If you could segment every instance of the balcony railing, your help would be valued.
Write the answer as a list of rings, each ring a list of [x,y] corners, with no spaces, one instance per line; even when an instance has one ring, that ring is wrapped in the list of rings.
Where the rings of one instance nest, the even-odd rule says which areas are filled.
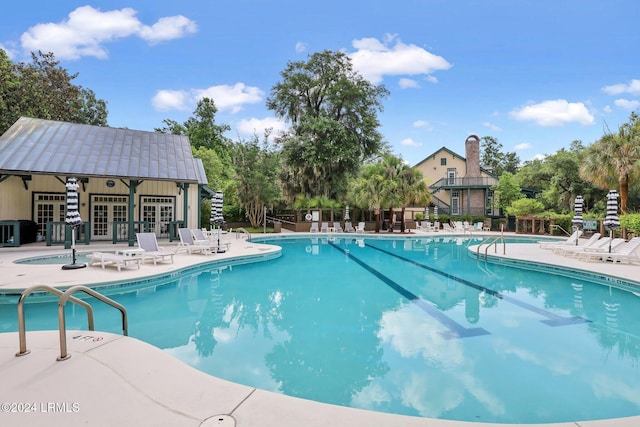
[[[433,189],[450,188],[488,188],[498,184],[498,179],[491,177],[464,177],[460,178],[443,178],[432,184],[429,188]]]

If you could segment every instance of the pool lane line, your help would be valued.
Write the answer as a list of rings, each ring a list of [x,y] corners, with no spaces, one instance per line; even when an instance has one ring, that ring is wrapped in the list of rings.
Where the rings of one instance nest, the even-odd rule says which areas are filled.
[[[591,321],[578,316],[570,317],[564,317],[540,308],[534,306],[499,292],[474,283],[462,278],[453,275],[414,260],[407,258],[365,242],[366,246],[406,262],[435,273],[473,288],[518,306],[547,318],[548,319],[540,321],[552,327],[586,323]]]
[[[446,332],[441,332],[441,336],[447,339],[464,338],[491,334],[483,328],[466,328],[455,321],[436,308],[430,303],[419,297],[397,283],[352,254],[346,249],[344,249],[332,242],[328,243],[343,253],[388,286],[417,306],[448,329]]]

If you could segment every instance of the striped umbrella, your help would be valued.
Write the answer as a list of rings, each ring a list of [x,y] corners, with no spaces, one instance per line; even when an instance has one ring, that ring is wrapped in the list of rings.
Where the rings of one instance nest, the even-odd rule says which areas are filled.
[[[218,246],[217,253],[222,253],[226,251],[220,247],[220,239],[221,229],[224,222],[223,211],[223,194],[221,190],[217,190],[212,201],[212,217],[211,222],[218,225]]]
[[[349,207],[347,204],[345,208],[344,219],[345,221],[349,221],[350,220],[349,211]]]
[[[578,231],[583,225],[583,215],[582,217],[583,209],[583,199],[581,195],[578,195],[575,200],[574,205],[574,216],[572,220],[572,224]],[[578,245],[578,239],[576,239],[576,245]]]
[[[61,269],[74,269],[86,267],[86,264],[80,263],[81,264],[76,263],[75,234],[76,228],[82,225],[83,223],[79,213],[78,194],[78,190],[79,186],[75,177],[68,178],[65,186],[67,190],[66,194],[67,210],[65,222],[71,229],[72,247],[72,264],[63,265]]]
[[[438,220],[438,207],[436,204],[434,207],[434,214],[433,212],[434,218],[434,228],[435,226],[435,222],[439,221]],[[435,231],[438,231],[439,227],[437,227],[436,226]]]
[[[425,220],[429,221],[429,206],[425,206]]]
[[[610,237],[613,238],[613,231],[620,227],[620,223],[618,215],[618,192],[615,190],[610,190],[607,196],[607,201],[606,216],[603,225],[610,230]],[[609,245],[609,252],[611,252],[611,242]]]

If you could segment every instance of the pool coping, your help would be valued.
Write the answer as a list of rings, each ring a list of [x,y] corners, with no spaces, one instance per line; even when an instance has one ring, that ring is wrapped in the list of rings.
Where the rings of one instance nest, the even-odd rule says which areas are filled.
[[[117,423],[128,425],[135,419],[155,425],[170,425],[178,418],[180,425],[209,426],[323,426],[329,425],[350,426],[367,426],[371,425],[433,427],[475,426],[509,426],[510,424],[455,421],[398,415],[332,405],[301,399],[227,382],[194,369],[157,348],[133,338],[101,333],[107,338],[88,348],[83,348],[82,343],[74,342],[70,343],[70,353],[74,356],[65,362],[55,362],[55,355],[58,349],[58,331],[28,332],[29,347],[33,349],[33,355],[18,358],[14,356],[17,346],[17,332],[0,333],[0,374],[5,380],[0,385],[0,396],[11,396],[12,401],[24,400],[44,402],[63,397],[52,397],[51,390],[61,390],[66,399],[87,399],[78,413],[54,414],[41,412],[28,420],[29,425],[50,425],[62,420],[67,425],[99,424],[109,420],[111,425]],[[527,424],[527,426],[572,427],[628,427],[640,424],[640,416],[605,420],[538,424]],[[352,238],[385,238],[464,237],[459,234],[438,233],[416,233],[409,235],[348,235]],[[85,379],[105,367],[111,372],[100,385],[101,393],[96,393],[94,383]],[[515,250],[508,256],[495,258],[501,262],[522,262]],[[179,270],[203,268],[214,260],[207,260]],[[24,414],[9,414],[9,419],[19,422]],[[71,377],[64,375],[68,368],[75,372]],[[86,334],[91,331],[69,331],[69,333]],[[296,233],[300,237],[309,237],[308,233]],[[634,266],[636,275],[640,270],[640,266]],[[79,392],[73,398],[73,390]],[[284,235],[277,238],[292,237]]]

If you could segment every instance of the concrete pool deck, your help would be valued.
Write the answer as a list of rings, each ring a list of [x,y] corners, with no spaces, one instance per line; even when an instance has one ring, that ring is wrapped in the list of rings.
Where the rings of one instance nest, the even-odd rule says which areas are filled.
[[[27,321],[27,347],[32,353],[22,357],[14,356],[18,350],[18,333],[0,333],[0,424],[4,426],[48,426],[52,425],[131,426],[147,425],[160,426],[277,426],[281,427],[302,426],[398,426],[437,427],[507,425],[449,421],[374,412],[320,403],[291,397],[225,381],[198,371],[159,349],[136,339],[98,331],[67,331],[68,352],[73,356],[65,361],[55,361],[61,350],[58,331],[30,331]],[[226,235],[231,244],[228,252],[211,256],[181,253],[174,257],[174,263],[148,264],[119,271],[111,267],[104,269],[96,266],[75,270],[61,270],[60,265],[36,265],[14,264],[15,259],[66,253],[70,250],[36,244],[15,248],[0,248],[0,293],[41,284],[62,287],[111,282],[165,274],[202,263],[227,258],[265,255],[277,249]],[[512,261],[525,260],[540,264],[556,265],[592,273],[597,272],[630,281],[640,280],[640,266],[605,263],[588,263],[556,255],[535,245],[509,243],[503,256],[501,245],[488,251],[488,255],[507,258]],[[619,419],[536,425],[562,427],[627,427],[640,425],[640,416]],[[125,245],[78,245],[77,252],[113,251]],[[415,232],[410,238],[441,237],[445,234]],[[164,246],[178,246],[167,242],[160,242]]]

